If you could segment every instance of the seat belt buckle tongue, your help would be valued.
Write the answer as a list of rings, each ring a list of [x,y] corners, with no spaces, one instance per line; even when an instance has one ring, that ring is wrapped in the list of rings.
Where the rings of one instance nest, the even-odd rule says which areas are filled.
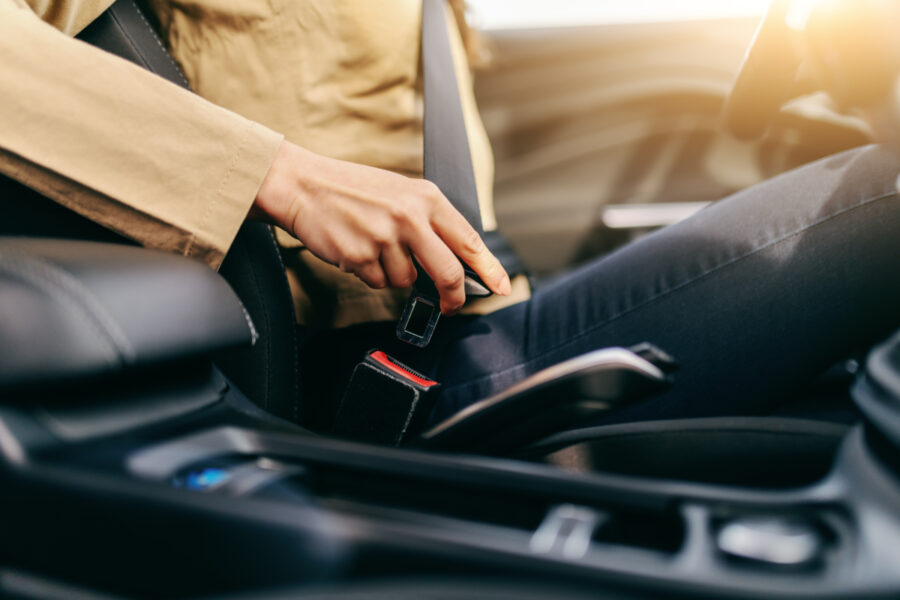
[[[440,299],[436,292],[432,293],[423,293],[418,284],[418,281],[405,305],[396,329],[396,336],[401,340],[421,348],[426,347],[430,342],[440,317]]]
[[[432,280],[416,263],[419,274],[409,299],[405,305],[396,329],[396,334],[399,339],[415,346],[424,348],[429,344],[440,317],[440,296]],[[492,292],[474,270],[463,263],[465,279],[465,288],[466,298],[491,296]]]
[[[354,369],[338,411],[333,429],[334,434],[359,441],[384,445],[399,446],[412,436],[424,429],[427,419],[439,393],[440,385],[380,351],[372,350]]]

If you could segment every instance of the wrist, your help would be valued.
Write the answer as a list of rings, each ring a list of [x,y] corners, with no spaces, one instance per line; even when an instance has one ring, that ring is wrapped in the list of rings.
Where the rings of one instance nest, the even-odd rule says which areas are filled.
[[[298,172],[306,170],[301,166],[310,152],[286,140],[281,143],[271,165],[258,191],[247,218],[268,222],[291,232],[296,209]]]

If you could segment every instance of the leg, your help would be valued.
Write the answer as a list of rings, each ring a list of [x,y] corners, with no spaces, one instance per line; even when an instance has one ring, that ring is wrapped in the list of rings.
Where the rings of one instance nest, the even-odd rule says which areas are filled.
[[[547,366],[596,348],[650,341],[672,354],[681,364],[674,387],[664,394],[618,413],[616,420],[764,412],[850,350],[885,336],[900,324],[900,202],[893,188],[899,161],[878,147],[866,147],[829,158],[774,179],[715,204],[688,220],[646,237],[536,293],[531,301],[456,326],[432,370],[445,385],[441,403],[432,418],[440,419]]]

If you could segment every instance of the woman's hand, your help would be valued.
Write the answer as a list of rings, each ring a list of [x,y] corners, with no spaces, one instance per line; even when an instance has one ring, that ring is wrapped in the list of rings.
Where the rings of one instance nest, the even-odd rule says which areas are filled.
[[[499,261],[491,254],[477,233],[431,182],[406,177],[380,169],[324,157],[286,141],[281,146],[255,200],[250,217],[263,218],[292,233],[316,256],[355,275],[373,288],[410,286],[416,280],[416,272],[411,257],[415,257],[435,283],[441,298],[441,311],[448,315],[456,312],[465,303],[464,272],[457,256],[472,268],[496,294],[510,294],[510,281]]]

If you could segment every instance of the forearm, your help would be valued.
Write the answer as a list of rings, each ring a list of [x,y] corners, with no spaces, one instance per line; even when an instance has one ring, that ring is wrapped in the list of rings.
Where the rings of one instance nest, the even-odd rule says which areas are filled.
[[[210,103],[130,63],[69,38],[38,19],[32,12],[6,0],[0,0],[0,113],[9,125],[0,130],[0,172],[18,179],[72,209],[143,244],[201,258],[216,268],[244,219],[271,164],[282,136]]]

